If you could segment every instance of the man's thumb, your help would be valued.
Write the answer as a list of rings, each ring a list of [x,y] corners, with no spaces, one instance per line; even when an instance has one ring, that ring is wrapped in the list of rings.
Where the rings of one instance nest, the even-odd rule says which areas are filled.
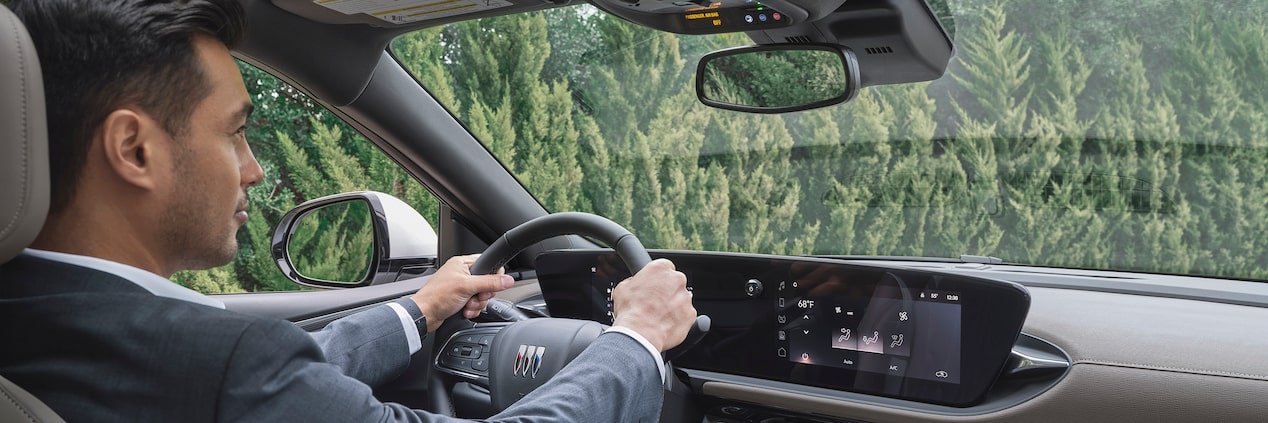
[[[509,288],[513,285],[514,280],[511,276],[503,274],[496,274],[492,275],[488,275],[472,276],[479,279],[473,285],[477,287],[479,292],[498,292]]]

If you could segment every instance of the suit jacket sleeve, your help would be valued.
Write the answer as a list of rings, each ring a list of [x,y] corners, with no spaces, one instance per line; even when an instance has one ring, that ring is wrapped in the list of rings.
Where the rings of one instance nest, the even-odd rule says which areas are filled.
[[[396,312],[384,304],[336,320],[321,330],[309,334],[328,362],[339,367],[344,374],[372,387],[376,387],[393,379],[406,369],[410,361],[410,352],[403,326]],[[412,314],[420,314],[415,303],[407,298],[396,300]]]
[[[217,421],[446,422],[459,420],[410,409],[399,404],[383,403],[374,398],[370,387],[344,373],[340,367],[323,360],[322,352],[305,332],[286,322],[261,319],[251,324],[240,336],[230,357],[217,404]],[[632,338],[617,332],[602,335],[576,359],[550,381],[489,421],[510,422],[655,421],[660,412],[663,389],[652,357]]]

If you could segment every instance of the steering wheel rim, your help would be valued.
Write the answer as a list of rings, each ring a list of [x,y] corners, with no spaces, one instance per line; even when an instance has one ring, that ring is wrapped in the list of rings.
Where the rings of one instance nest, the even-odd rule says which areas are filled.
[[[632,276],[651,262],[651,257],[639,239],[622,226],[606,218],[592,214],[577,212],[561,212],[538,217],[528,221],[508,231],[491,244],[470,267],[470,273],[474,275],[490,274],[502,267],[525,248],[543,240],[560,235],[577,234],[594,238],[612,247],[628,268]],[[508,348],[499,345],[499,340],[512,337],[521,338],[530,326],[554,325],[553,331],[574,331],[574,342],[586,337],[579,334],[590,333],[589,340],[599,335],[594,330],[595,322],[582,322],[559,326],[546,320],[571,320],[567,319],[533,319],[514,323],[501,331],[493,341],[492,350],[494,364],[488,373],[489,387],[495,408],[502,409],[553,376],[553,372],[541,381],[531,382],[522,379],[512,384],[501,383],[498,370],[502,367],[499,355],[507,355]],[[702,315],[697,318],[684,341],[674,348],[662,354],[659,359],[664,360],[677,356],[702,338],[709,329],[710,319]],[[515,373],[521,372],[517,358]],[[534,368],[531,374],[535,380],[538,370]],[[574,357],[580,351],[573,351],[570,356]],[[557,366],[560,370],[566,361]]]
[[[502,267],[512,258],[525,248],[543,240],[559,235],[574,234],[589,236],[605,243],[612,247],[627,265],[631,275],[635,274],[652,261],[641,241],[629,231],[613,221],[593,214],[577,212],[562,212],[542,216],[528,221],[508,231],[489,246],[470,268],[471,275],[489,274]]]

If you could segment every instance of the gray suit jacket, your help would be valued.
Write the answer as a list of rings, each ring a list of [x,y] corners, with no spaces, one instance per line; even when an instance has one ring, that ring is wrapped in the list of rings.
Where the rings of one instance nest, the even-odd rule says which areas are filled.
[[[260,318],[157,296],[111,274],[81,267],[21,256],[0,267],[0,337],[8,343],[0,350],[0,373],[32,393],[70,421],[329,421],[333,422],[446,421],[454,420],[374,399],[370,386],[396,377],[408,364],[406,341],[396,314],[385,306],[344,318],[313,337],[286,321]],[[617,332],[603,335],[555,378],[490,421],[552,421],[585,422],[654,421],[659,415],[663,392],[654,360],[637,341]],[[412,302],[401,301],[413,315],[419,312]]]

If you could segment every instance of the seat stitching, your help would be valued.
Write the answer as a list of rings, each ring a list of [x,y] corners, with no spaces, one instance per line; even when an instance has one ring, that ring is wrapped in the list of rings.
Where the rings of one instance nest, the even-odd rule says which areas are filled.
[[[18,52],[18,71],[21,82],[18,87],[21,91],[19,97],[22,104],[19,124],[22,133],[22,137],[19,168],[20,168],[20,191],[16,210],[0,233],[0,239],[5,239],[14,228],[26,205],[29,192],[28,182],[29,160],[29,130],[27,118],[27,79],[25,63],[26,56],[21,39],[21,34],[18,29],[20,24],[13,15],[6,16],[11,24],[15,45]]]
[[[0,391],[7,400],[11,403],[20,411],[25,415],[30,422],[39,422],[31,414],[27,412],[27,408],[25,407],[12,395],[8,389],[3,386],[0,386]]]

